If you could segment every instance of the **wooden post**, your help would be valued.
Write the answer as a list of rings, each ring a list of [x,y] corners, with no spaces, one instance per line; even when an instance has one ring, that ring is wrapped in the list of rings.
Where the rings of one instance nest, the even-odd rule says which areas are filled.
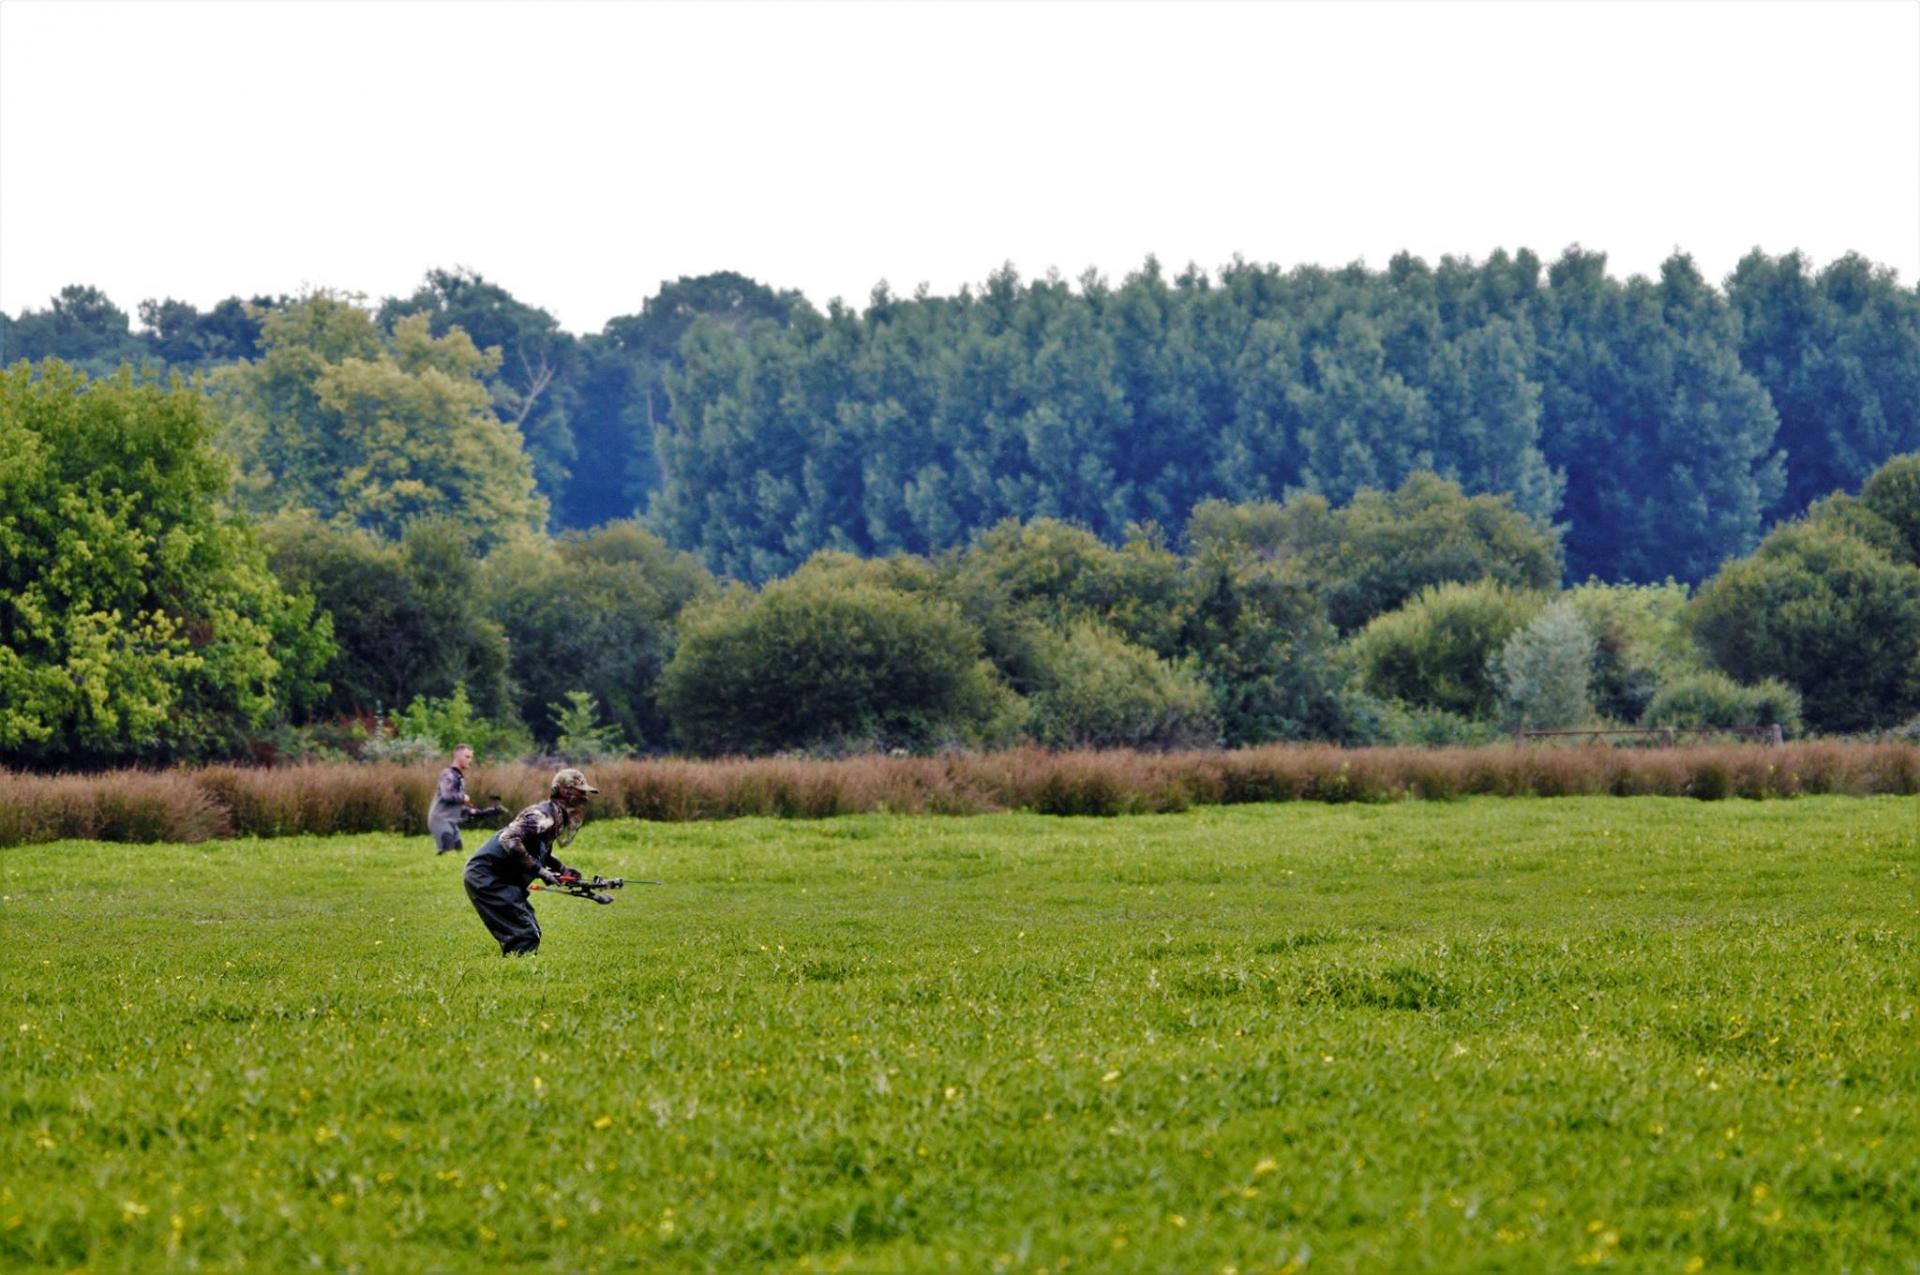
[[[1784,734],[1782,725],[1776,722],[1771,725],[1770,734],[1770,743],[1775,746],[1782,746],[1784,743]]]

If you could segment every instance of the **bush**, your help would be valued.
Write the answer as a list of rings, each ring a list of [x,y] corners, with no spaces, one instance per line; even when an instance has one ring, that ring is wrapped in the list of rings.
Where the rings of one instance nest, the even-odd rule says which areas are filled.
[[[1769,679],[1747,687],[1719,673],[1709,671],[1682,678],[1660,689],[1644,717],[1645,726],[1700,728],[1754,727],[1778,724],[1791,734],[1801,729],[1801,706],[1799,694],[1779,680]]]
[[[1415,707],[1440,709],[1469,718],[1491,718],[1499,707],[1500,691],[1490,671],[1490,661],[1510,637],[1538,613],[1542,604],[1537,595],[1519,593],[1497,583],[1483,581],[1470,584],[1449,584],[1425,590],[1401,609],[1375,619],[1353,641],[1353,655],[1362,684],[1369,693]]]
[[[1167,749],[1212,744],[1218,732],[1207,687],[1188,669],[1171,665],[1101,625],[1083,620],[1053,640],[1044,685],[1031,699],[1027,733],[1037,742],[1053,748],[1120,748]]]
[[[451,695],[442,697],[416,696],[406,709],[392,718],[386,738],[368,743],[365,751],[371,759],[403,763],[417,763],[448,754],[461,743],[469,744],[480,758],[517,757],[530,752],[530,741],[520,728],[488,721],[476,713],[463,684],[456,684]]]
[[[1595,713],[1590,691],[1596,644],[1593,634],[1571,604],[1563,600],[1550,604],[1523,628],[1512,635],[1494,659],[1507,724],[1514,728],[1563,729],[1589,725]]]
[[[1777,678],[1800,692],[1808,726],[1822,732],[1862,731],[1896,723],[1920,710],[1920,568],[1897,561],[1828,522],[1803,521],[1775,529],[1750,558],[1730,563],[1700,591],[1689,611],[1689,621],[1714,665],[1740,682]]]
[[[982,660],[979,635],[951,605],[878,585],[817,576],[799,576],[770,584],[758,595],[739,588],[713,603],[693,606],[682,618],[677,654],[663,672],[659,696],[680,738],[690,749],[707,754],[757,754],[796,749],[923,748],[1002,737],[1017,718],[1019,703]]]

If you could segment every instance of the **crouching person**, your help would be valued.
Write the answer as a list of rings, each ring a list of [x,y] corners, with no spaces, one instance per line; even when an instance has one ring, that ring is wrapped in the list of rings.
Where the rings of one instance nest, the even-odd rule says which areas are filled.
[[[554,847],[568,845],[580,827],[589,797],[597,791],[579,770],[570,768],[557,772],[551,782],[549,799],[523,809],[508,825],[490,837],[467,862],[463,878],[467,895],[504,955],[532,954],[537,951],[542,934],[530,900],[530,885],[537,879],[553,885],[573,872],[553,855]]]

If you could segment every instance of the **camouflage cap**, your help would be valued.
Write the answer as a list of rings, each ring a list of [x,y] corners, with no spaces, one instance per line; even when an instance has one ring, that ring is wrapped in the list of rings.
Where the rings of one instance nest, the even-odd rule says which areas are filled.
[[[555,773],[550,786],[550,796],[557,797],[563,794],[583,796],[598,793],[598,789],[589,783],[583,772],[574,768],[565,768]]]

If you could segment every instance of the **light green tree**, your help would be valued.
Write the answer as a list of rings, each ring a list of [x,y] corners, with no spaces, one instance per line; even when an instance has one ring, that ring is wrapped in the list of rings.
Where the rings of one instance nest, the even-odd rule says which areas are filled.
[[[221,752],[236,746],[246,731],[325,692],[316,674],[333,652],[330,626],[306,594],[288,595],[271,576],[247,527],[218,511],[231,475],[211,444],[213,429],[202,396],[186,388],[136,381],[128,371],[96,382],[56,360],[0,372],[0,762],[91,764]]]
[[[497,350],[482,351],[457,327],[436,338],[422,313],[397,319],[390,336],[381,333],[371,313],[346,296],[319,292],[264,318],[261,358],[219,370],[213,379],[226,422],[225,441],[240,465],[239,496],[255,513],[308,508],[320,517],[396,539],[411,520],[440,515],[460,523],[482,549],[544,527],[547,502],[535,492],[532,470],[517,430],[494,415],[487,379],[499,361]]]
[[[1507,640],[1495,658],[1495,670],[1508,725],[1536,729],[1564,729],[1587,725],[1594,716],[1591,686],[1596,647],[1595,637],[1571,602],[1560,600],[1553,602]]]

